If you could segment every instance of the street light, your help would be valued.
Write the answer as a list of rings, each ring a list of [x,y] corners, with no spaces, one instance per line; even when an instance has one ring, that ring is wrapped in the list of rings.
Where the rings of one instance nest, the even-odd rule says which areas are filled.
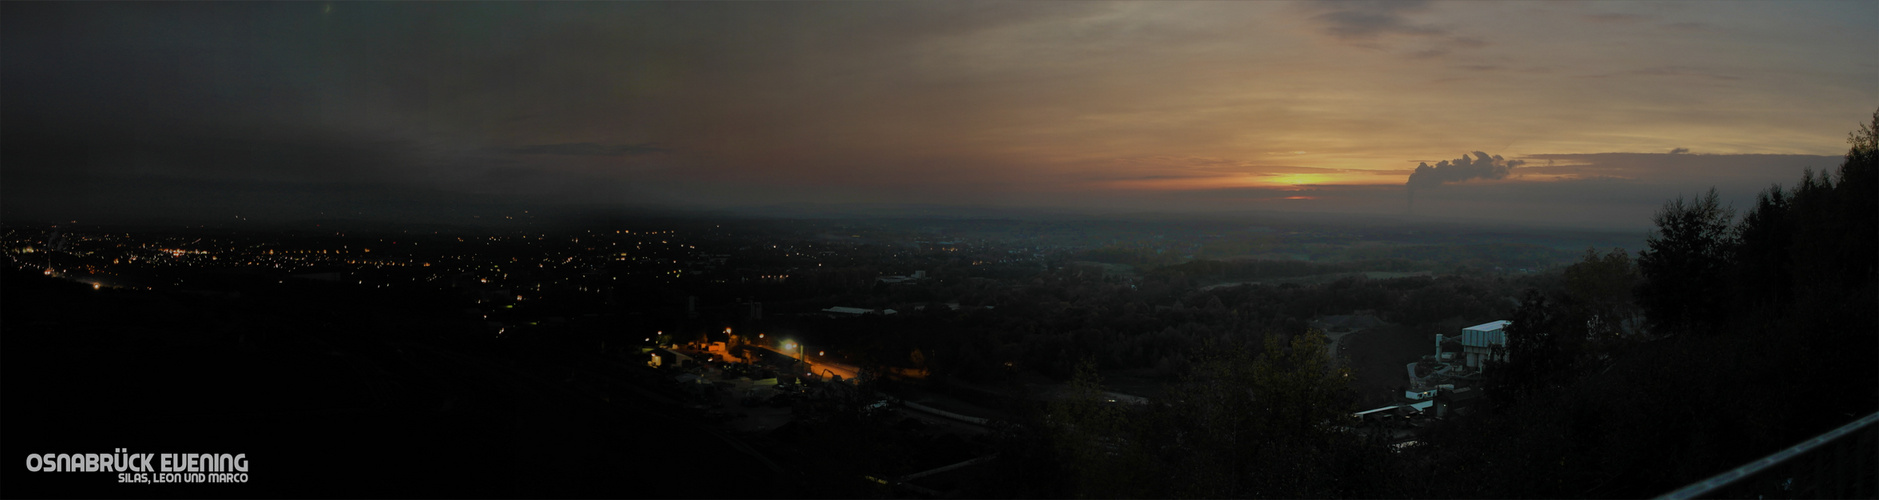
[[[793,341],[787,341],[784,345],[784,352],[787,356],[788,352],[792,350],[796,351],[798,355],[799,368],[806,364],[806,346],[797,343]]]

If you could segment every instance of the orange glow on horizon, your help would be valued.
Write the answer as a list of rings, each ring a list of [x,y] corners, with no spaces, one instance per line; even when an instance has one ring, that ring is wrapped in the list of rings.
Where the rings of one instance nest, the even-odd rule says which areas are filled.
[[[1299,186],[1304,185],[1319,185],[1332,184],[1333,175],[1317,174],[1289,174],[1276,177],[1274,180],[1275,185]]]
[[[1401,180],[1394,177],[1386,177],[1364,171],[1317,173],[1253,174],[1121,180],[1097,183],[1099,187],[1111,189],[1130,190],[1167,191],[1243,188],[1293,188],[1288,190],[1309,186],[1345,186],[1387,184],[1400,184]]]

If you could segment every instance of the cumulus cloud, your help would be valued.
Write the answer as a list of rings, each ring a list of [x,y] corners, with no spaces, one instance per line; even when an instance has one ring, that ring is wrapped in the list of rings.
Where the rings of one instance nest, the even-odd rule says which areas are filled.
[[[1480,151],[1471,152],[1474,158],[1464,155],[1454,160],[1444,160],[1432,166],[1424,162],[1419,164],[1410,176],[1406,184],[1412,189],[1421,188],[1431,188],[1447,183],[1460,182],[1473,179],[1503,179],[1516,167],[1526,162],[1522,160],[1508,160],[1499,155],[1493,155]]]

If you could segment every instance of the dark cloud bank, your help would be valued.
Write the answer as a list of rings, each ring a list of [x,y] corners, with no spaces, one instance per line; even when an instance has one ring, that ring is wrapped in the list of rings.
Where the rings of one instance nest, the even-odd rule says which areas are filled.
[[[1499,155],[1493,155],[1480,151],[1474,151],[1472,160],[1467,154],[1453,160],[1444,160],[1432,166],[1424,162],[1418,165],[1407,181],[1407,185],[1412,189],[1437,187],[1442,184],[1460,182],[1475,179],[1487,179],[1492,180],[1506,178],[1512,170],[1525,162],[1521,160],[1508,160]]]

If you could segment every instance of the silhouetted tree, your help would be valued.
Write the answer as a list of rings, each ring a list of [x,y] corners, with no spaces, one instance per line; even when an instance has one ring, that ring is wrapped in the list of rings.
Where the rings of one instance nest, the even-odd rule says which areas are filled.
[[[1627,251],[1615,248],[1602,255],[1588,248],[1581,262],[1569,266],[1563,273],[1567,306],[1572,309],[1572,315],[1584,318],[1587,338],[1609,343],[1626,338],[1638,328],[1638,311],[1633,302],[1633,289],[1638,285],[1638,271]]]
[[[1834,174],[1807,172],[1794,188],[1766,190],[1733,229],[1715,194],[1669,203],[1656,216],[1658,229],[1637,264],[1643,279],[1636,296],[1657,334],[1701,333],[1634,345],[1624,352],[1602,353],[1579,344],[1598,322],[1588,321],[1599,308],[1597,276],[1619,268],[1616,258],[1590,256],[1567,271],[1562,288],[1527,292],[1508,329],[1507,356],[1491,364],[1486,378],[1497,412],[1438,428],[1427,440],[1438,443],[1427,459],[1429,496],[1634,496],[1658,494],[1775,451],[1879,408],[1879,378],[1870,376],[1879,356],[1879,268],[1879,181],[1879,112],[1870,125],[1861,126],[1842,165]]]
[[[1808,298],[1823,306],[1835,299],[1843,303],[1852,298],[1847,294],[1864,293],[1879,274],[1879,260],[1874,253],[1879,250],[1879,131],[1879,112],[1875,112],[1872,125],[1863,125],[1849,137],[1850,147],[1836,177],[1823,172],[1818,178],[1807,176],[1791,195],[1795,240],[1792,252],[1797,294],[1814,295]],[[1859,304],[1868,312],[1873,311],[1872,303]]]
[[[1645,311],[1651,328],[1657,335],[1672,335],[1686,333],[1714,333],[1725,311],[1726,302],[1715,300],[1713,296],[1724,284],[1724,271],[1728,268],[1733,244],[1730,222],[1734,211],[1721,205],[1718,193],[1712,188],[1704,195],[1686,202],[1682,197],[1665,204],[1653,219],[1657,229],[1647,238],[1647,249],[1640,253],[1638,265],[1644,280],[1638,289],[1638,300]]]
[[[1497,348],[1486,369],[1486,388],[1498,407],[1504,407],[1517,403],[1538,392],[1556,389],[1571,379],[1580,363],[1586,334],[1585,318],[1537,290],[1530,289],[1523,293],[1520,307],[1515,312],[1506,330],[1507,345]]]
[[[1754,208],[1747,212],[1736,228],[1736,237],[1739,242],[1735,249],[1734,261],[1736,265],[1734,290],[1742,306],[1751,310],[1766,311],[1783,310],[1792,303],[1793,278],[1791,249],[1794,243],[1793,225],[1789,196],[1780,186],[1776,185],[1759,194]]]
[[[1879,280],[1879,257],[1879,168],[1879,137],[1874,136],[1879,124],[1879,112],[1875,112],[1872,126],[1864,124],[1848,138],[1851,146],[1837,174],[1809,170],[1791,191],[1775,185],[1759,195],[1757,202],[1734,230],[1738,242],[1733,253],[1733,279],[1737,302],[1763,320],[1773,320],[1797,314],[1870,320],[1873,303],[1872,283]]]

